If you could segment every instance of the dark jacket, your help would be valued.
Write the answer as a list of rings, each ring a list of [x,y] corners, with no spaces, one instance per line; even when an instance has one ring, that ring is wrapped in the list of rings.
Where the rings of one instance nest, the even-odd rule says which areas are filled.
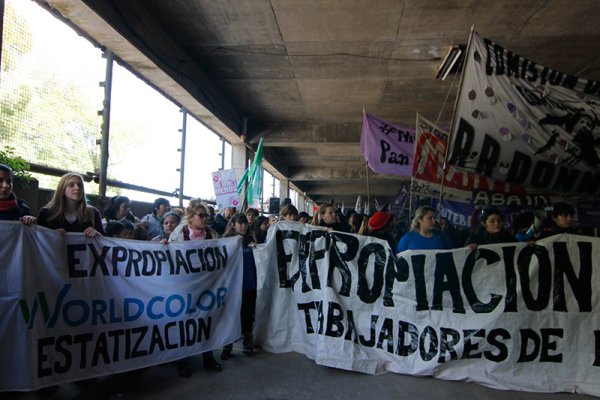
[[[565,233],[566,234],[577,234],[577,233],[574,228],[570,227],[565,229],[566,228],[562,228],[558,227],[554,222],[551,227],[542,231],[537,239],[541,239],[556,235]]]
[[[88,210],[93,211],[93,221],[81,222],[78,219],[71,223],[62,218],[52,220],[48,220],[48,208],[42,208],[39,213],[38,218],[38,225],[53,229],[63,229],[67,232],[84,232],[86,228],[91,227],[103,235],[105,235],[100,214],[96,207],[88,206]]]
[[[320,226],[333,229],[335,231],[345,232],[349,233],[350,231],[350,226],[347,224],[340,223],[328,224],[321,220],[319,224],[319,226]]]
[[[9,220],[14,221],[18,220],[22,217],[27,215],[31,215],[30,209],[28,205],[24,201],[20,199],[16,199],[16,203],[16,207],[1,211],[0,212],[0,220]],[[15,199],[13,196],[12,199]]]
[[[515,237],[508,231],[504,230],[496,234],[489,234],[485,228],[480,228],[476,233],[469,235],[464,246],[468,246],[470,244],[476,244],[481,245],[490,244],[511,243],[516,241]]]

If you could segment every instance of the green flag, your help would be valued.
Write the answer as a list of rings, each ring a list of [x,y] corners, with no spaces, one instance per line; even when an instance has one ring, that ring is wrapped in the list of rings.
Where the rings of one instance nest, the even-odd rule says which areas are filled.
[[[247,168],[237,187],[238,195],[242,191],[244,184],[247,182],[246,198],[249,205],[253,204],[253,199],[260,198],[262,191],[262,170],[263,148],[263,138],[261,138],[254,158],[249,168]]]

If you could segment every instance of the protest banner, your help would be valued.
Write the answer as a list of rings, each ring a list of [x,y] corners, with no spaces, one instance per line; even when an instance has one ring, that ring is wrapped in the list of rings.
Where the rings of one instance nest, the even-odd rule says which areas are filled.
[[[448,163],[458,168],[498,181],[522,185],[528,190],[539,192],[552,192],[583,196],[600,194],[600,180],[598,148],[600,144],[600,126],[598,119],[600,112],[600,83],[575,77],[537,64],[474,33],[466,57],[464,76],[459,93],[452,131]]]
[[[164,245],[160,243],[109,238],[86,238],[81,234],[64,234],[38,226],[28,227],[20,223],[1,221],[0,229],[3,244],[0,249],[0,358],[0,391],[30,390],[66,382],[122,372],[175,360],[218,348],[240,337],[240,310],[242,287],[242,251],[240,238],[236,237],[213,240],[180,242]]]
[[[364,113],[363,118],[363,124],[361,132],[360,149],[362,154],[370,168],[377,173],[398,175],[403,176],[411,176],[413,160],[415,128],[403,128],[368,114]]]
[[[413,193],[429,197],[441,197],[449,200],[468,203],[473,201],[472,190],[500,193],[524,193],[525,191],[522,185],[514,184],[496,180],[457,168],[451,165],[445,165],[445,161],[448,138],[447,132],[432,123],[418,113],[417,118],[417,127],[415,137],[415,155],[413,167]]]
[[[212,172],[213,185],[215,192],[216,202],[219,209],[224,209],[230,207],[240,207],[240,202],[239,195],[237,191],[237,187],[238,183],[233,169],[221,170]]]
[[[267,243],[254,252],[257,263],[258,291],[255,335],[264,348],[272,352],[300,352],[321,365],[374,374],[391,372],[414,375],[431,375],[441,379],[476,382],[499,389],[550,392],[566,391],[600,395],[600,324],[598,291],[600,276],[591,272],[600,260],[600,239],[581,236],[559,235],[539,241],[534,246],[518,243],[479,246],[475,251],[467,248],[439,251],[408,251],[395,255],[385,242],[374,238],[337,232],[328,233],[321,228],[292,222],[280,222],[270,228]]]

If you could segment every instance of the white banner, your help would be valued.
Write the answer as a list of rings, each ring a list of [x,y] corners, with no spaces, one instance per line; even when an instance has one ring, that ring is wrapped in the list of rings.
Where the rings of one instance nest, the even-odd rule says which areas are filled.
[[[600,82],[588,81],[538,65],[474,33],[466,59],[465,70],[458,101],[448,157],[449,164],[486,177],[513,185],[522,185],[534,192],[545,192],[568,193],[575,195],[598,195],[600,191],[600,160],[598,151],[600,144],[600,126],[598,118],[600,114]]]
[[[237,188],[238,183],[236,178],[234,169],[227,170],[221,170],[212,172],[213,185],[215,191],[217,207],[222,210],[222,209],[232,207],[240,207],[240,200]]]
[[[167,244],[108,238],[94,239],[86,238],[81,234],[62,234],[39,226],[27,227],[20,223],[1,221],[0,226],[0,261],[0,391],[15,390],[29,390],[69,381],[116,373],[175,360],[217,348],[234,341],[240,336],[240,310],[242,287],[242,251],[240,239],[236,237],[214,240],[173,243]]]
[[[562,235],[540,241],[534,246],[518,243],[484,246],[472,252],[466,248],[449,251],[406,251],[396,258],[384,242],[368,237],[339,233],[328,234],[319,228],[298,223],[281,222],[270,228],[267,243],[255,252],[258,271],[258,294],[255,331],[257,339],[265,349],[274,352],[298,351],[322,365],[374,374],[392,372],[415,375],[431,375],[441,379],[472,381],[500,389],[552,392],[568,391],[600,395],[600,325],[598,288],[600,284],[600,276],[591,274],[600,261],[600,239],[580,236]]]

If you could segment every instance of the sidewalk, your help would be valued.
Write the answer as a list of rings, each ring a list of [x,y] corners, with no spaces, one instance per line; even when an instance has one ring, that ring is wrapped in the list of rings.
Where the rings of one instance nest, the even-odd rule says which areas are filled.
[[[188,399],[219,400],[295,400],[316,399],[338,400],[367,399],[387,400],[444,399],[479,400],[485,399],[538,400],[579,400],[598,399],[592,396],[563,393],[556,394],[504,391],[492,389],[472,383],[445,381],[428,377],[414,377],[390,373],[383,375],[373,376],[320,366],[298,353],[273,354],[262,351],[252,358],[234,350],[235,357],[222,363],[225,369],[221,374],[202,370],[200,357],[193,357],[191,364],[193,376],[188,379],[179,377],[173,365],[157,366],[86,382],[61,385],[53,389],[27,393],[0,393],[0,398],[4,400],[63,399],[91,400],[96,399],[139,399],[158,400],[171,399],[184,400]]]

